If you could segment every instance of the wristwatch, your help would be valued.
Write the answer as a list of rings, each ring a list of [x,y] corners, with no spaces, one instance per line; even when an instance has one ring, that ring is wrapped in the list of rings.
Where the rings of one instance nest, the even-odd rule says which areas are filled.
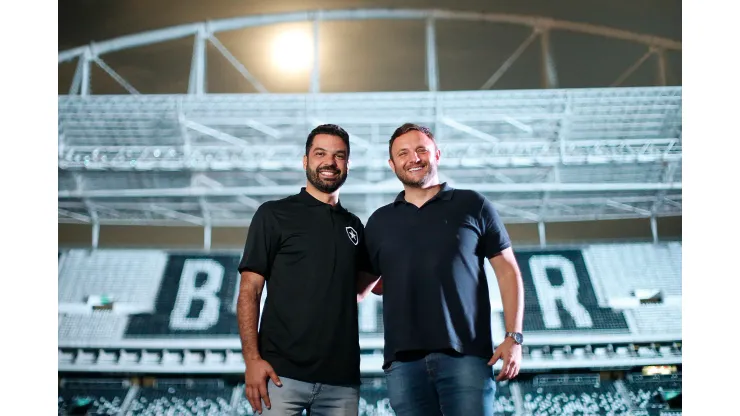
[[[509,337],[513,338],[515,342],[520,346],[523,342],[523,334],[518,332],[506,332],[504,337]]]

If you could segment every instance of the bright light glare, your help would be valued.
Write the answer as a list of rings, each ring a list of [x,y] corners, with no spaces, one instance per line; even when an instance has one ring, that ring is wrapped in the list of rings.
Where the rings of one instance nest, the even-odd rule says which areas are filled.
[[[307,70],[312,66],[313,60],[313,46],[312,37],[309,33],[301,31],[287,31],[279,34],[274,40],[272,55],[274,64],[282,71],[287,72],[302,72]]]

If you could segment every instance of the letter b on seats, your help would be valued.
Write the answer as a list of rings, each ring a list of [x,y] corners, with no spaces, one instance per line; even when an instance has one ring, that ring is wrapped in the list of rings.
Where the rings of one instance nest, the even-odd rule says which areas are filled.
[[[224,268],[220,263],[209,259],[189,259],[185,261],[180,281],[176,301],[170,317],[170,328],[176,330],[205,330],[216,324],[219,318],[220,300],[218,294],[221,289],[224,276]],[[203,307],[198,315],[194,317],[188,316],[195,300],[203,301]],[[196,288],[196,279],[199,274],[205,274],[206,281]]]

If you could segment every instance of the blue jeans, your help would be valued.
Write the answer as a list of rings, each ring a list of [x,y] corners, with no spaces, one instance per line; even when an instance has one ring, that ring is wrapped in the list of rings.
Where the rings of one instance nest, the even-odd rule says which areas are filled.
[[[359,386],[343,386],[305,382],[280,376],[281,388],[275,385],[272,380],[268,380],[268,393],[271,403],[271,408],[267,409],[263,403],[263,416],[300,416],[306,408],[306,414],[312,416],[357,416],[359,403]]]
[[[413,361],[395,361],[385,370],[390,403],[397,416],[493,416],[496,385],[492,367],[487,365],[488,359],[466,355],[453,355],[435,352]]]

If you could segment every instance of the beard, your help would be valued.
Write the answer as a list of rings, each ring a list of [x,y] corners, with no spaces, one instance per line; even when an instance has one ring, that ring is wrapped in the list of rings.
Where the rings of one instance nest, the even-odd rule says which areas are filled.
[[[347,172],[342,173],[340,170],[334,167],[323,167],[313,171],[310,167],[306,167],[306,176],[308,180],[315,188],[324,193],[331,194],[340,188],[346,180],[347,176]],[[323,171],[333,172],[337,174],[337,178],[333,180],[328,180],[321,178],[319,174]]]
[[[428,167],[426,174],[419,178],[412,177],[404,167],[398,168],[394,171],[397,177],[404,185],[411,187],[420,188],[428,183],[436,176],[437,170],[437,166],[433,163],[429,163],[418,165],[423,169],[426,167]]]

